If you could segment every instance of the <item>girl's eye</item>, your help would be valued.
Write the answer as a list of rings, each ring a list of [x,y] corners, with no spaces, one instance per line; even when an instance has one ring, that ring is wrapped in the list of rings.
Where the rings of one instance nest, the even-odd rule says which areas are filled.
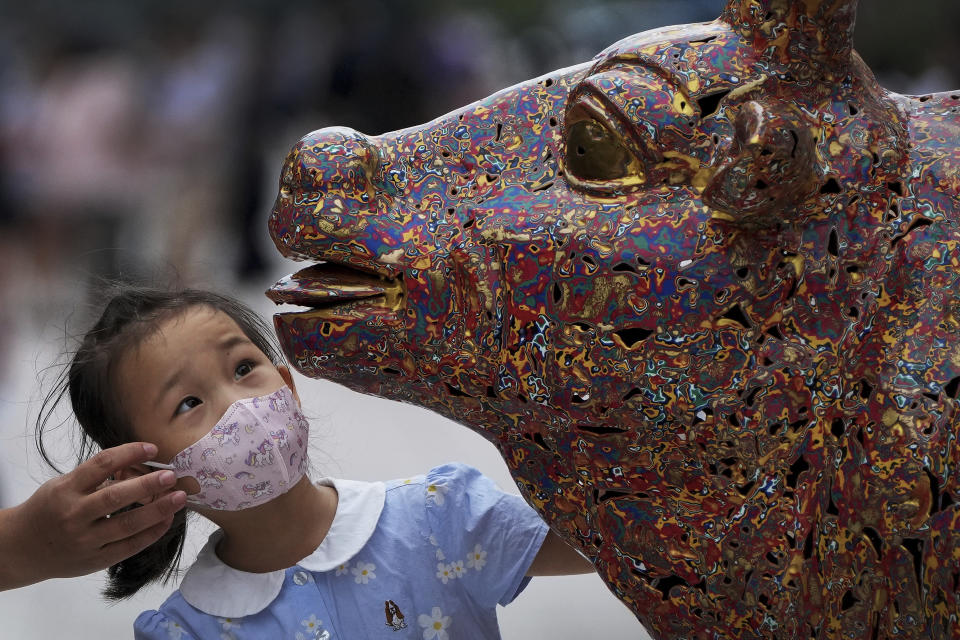
[[[235,379],[239,379],[247,375],[252,371],[253,367],[253,362],[245,361],[239,364],[235,370]]]
[[[177,415],[181,414],[203,403],[201,400],[195,397],[189,396],[191,397],[184,398],[178,406],[175,412],[176,416]]]

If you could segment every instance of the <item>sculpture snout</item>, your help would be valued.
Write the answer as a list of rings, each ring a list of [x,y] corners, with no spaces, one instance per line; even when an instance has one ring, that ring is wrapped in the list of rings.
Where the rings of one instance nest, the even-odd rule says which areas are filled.
[[[381,166],[378,148],[366,135],[345,127],[329,127],[309,133],[294,146],[285,160],[280,181],[280,191],[269,222],[270,232],[282,254],[295,258],[318,258],[317,233],[331,238],[353,236],[369,223],[367,218],[377,210],[377,175]],[[313,215],[304,215],[305,210]]]
[[[315,131],[307,135],[294,147],[288,160],[288,170],[283,173],[281,185],[294,190],[322,193],[324,197],[339,195],[366,203],[373,186],[373,179],[379,167],[379,156],[377,148],[368,137],[352,129],[341,127],[330,127]]]

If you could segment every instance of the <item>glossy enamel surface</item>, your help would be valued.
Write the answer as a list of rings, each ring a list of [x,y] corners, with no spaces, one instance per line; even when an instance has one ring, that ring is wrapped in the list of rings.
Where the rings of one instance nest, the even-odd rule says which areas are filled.
[[[306,375],[334,380],[359,391],[426,406],[483,434],[500,449],[525,497],[565,539],[589,555],[612,590],[657,638],[959,637],[960,534],[957,397],[960,374],[959,94],[903,97],[882,90],[851,47],[855,2],[733,1],[718,21],[642,33],[612,45],[593,61],[517,85],[421,126],[373,137],[334,127],[310,133],[288,155],[269,228],[280,251],[290,258],[336,264],[288,277],[270,295],[274,299],[318,308],[275,318],[290,363]]]

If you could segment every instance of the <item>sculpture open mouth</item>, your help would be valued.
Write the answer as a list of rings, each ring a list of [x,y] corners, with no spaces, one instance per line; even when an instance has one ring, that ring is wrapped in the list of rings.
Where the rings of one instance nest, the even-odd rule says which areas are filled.
[[[333,263],[318,263],[283,278],[266,291],[266,295],[278,305],[289,304],[308,307],[308,311],[291,312],[276,314],[281,317],[336,317],[396,310],[403,296],[401,279],[392,279]]]

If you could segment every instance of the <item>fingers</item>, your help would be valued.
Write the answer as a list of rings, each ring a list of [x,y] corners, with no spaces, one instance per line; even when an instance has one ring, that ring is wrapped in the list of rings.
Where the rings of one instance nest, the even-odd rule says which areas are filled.
[[[157,452],[156,446],[150,443],[134,442],[121,445],[101,451],[65,476],[70,481],[81,491],[92,491],[104,481],[121,469],[144,462],[153,458]]]
[[[108,567],[124,560],[138,553],[159,539],[168,529],[172,523],[172,517],[168,515],[166,519],[130,537],[121,539],[101,547],[101,554],[98,559],[103,567]]]
[[[148,504],[101,521],[96,526],[96,536],[102,545],[101,550],[109,556],[115,552],[128,551],[127,555],[118,556],[122,559],[146,547],[160,537],[171,524],[173,515],[186,504],[186,492],[177,491],[159,498]]]
[[[94,519],[99,519],[136,503],[146,504],[152,502],[157,495],[165,492],[176,483],[176,475],[171,471],[164,470],[112,483],[102,488],[85,498],[84,512]]]

